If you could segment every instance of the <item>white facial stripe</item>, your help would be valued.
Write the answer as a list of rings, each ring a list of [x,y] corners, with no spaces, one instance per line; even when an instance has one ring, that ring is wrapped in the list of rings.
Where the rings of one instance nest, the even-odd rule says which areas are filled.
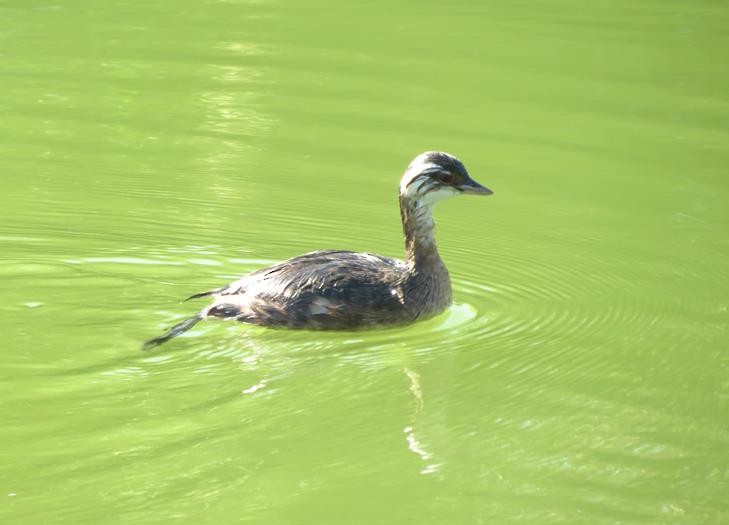
[[[431,206],[442,199],[460,194],[456,189],[450,186],[442,186],[427,173],[420,172],[415,174],[401,193],[405,197],[417,201],[420,205],[427,206]],[[441,171],[441,167],[436,165],[432,168],[426,168],[429,170]]]
[[[453,188],[449,186],[444,186],[437,189],[432,190],[428,192],[423,196],[419,200],[420,204],[424,206],[432,206],[437,202],[446,198],[453,196],[458,195],[459,192]]]
[[[423,157],[419,155],[408,167],[401,181],[400,188],[400,192],[404,193],[407,186],[413,179],[424,172],[440,170],[440,166],[431,162],[425,162]]]

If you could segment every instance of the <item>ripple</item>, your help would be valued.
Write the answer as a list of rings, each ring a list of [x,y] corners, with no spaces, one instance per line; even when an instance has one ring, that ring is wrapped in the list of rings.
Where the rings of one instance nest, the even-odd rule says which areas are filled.
[[[507,239],[498,230],[489,242],[473,242],[468,233],[460,230],[443,235],[442,253],[451,271],[455,302],[447,311],[433,319],[410,326],[362,332],[328,333],[277,331],[229,323],[206,323],[195,328],[155,355],[159,360],[144,360],[136,354],[97,363],[90,372],[101,374],[108,380],[127,381],[156,374],[181,373],[180,385],[195,381],[196,376],[226,373],[231,364],[245,374],[247,384],[235,389],[239,393],[264,380],[266,396],[276,391],[276,385],[298,370],[319,367],[333,359],[341,365],[354,365],[364,370],[381,370],[426,364],[457,353],[470,359],[474,371],[482,364],[510,375],[512,388],[526,390],[534,383],[560,377],[564,384],[579,388],[612,367],[608,348],[626,348],[626,341],[646,341],[650,329],[666,321],[666,311],[726,313],[727,304],[704,304],[681,295],[634,294],[641,285],[645,264],[626,256],[617,261],[577,249],[579,245],[560,235],[551,238],[553,252],[521,246],[535,235],[517,231],[515,238]],[[194,292],[215,287],[301,251],[301,244],[321,249],[322,243],[336,245],[346,226],[337,219],[338,202],[323,201],[319,216],[309,220],[314,204],[290,214],[278,214],[275,209],[257,210],[258,222],[264,225],[261,235],[276,234],[256,249],[230,240],[233,230],[228,224],[193,244],[182,244],[175,236],[149,247],[144,240],[126,249],[100,249],[82,256],[58,255],[59,262],[13,261],[0,266],[2,275],[50,275],[73,270],[75,286],[102,282],[118,291],[117,297],[105,298],[103,304],[117,303],[121,314],[133,321],[128,347],[134,353],[142,340],[195,311],[193,306],[174,302]],[[358,231],[355,247],[351,238],[341,243],[357,250],[384,245],[400,250],[399,232],[393,227],[392,241],[382,240],[378,227]],[[60,306],[40,295],[20,298],[15,304],[43,304],[50,316]],[[663,338],[661,342],[669,347],[688,335],[675,333],[673,342]],[[374,217],[392,216],[384,205],[376,209]],[[306,235],[290,235],[306,219]],[[682,275],[693,279],[699,272],[684,271]]]
[[[388,352],[397,347],[412,347],[420,355],[450,351],[454,345],[460,348],[478,347],[482,351],[497,347],[501,349],[519,348],[526,344],[558,349],[576,338],[584,338],[613,326],[656,321],[643,318],[640,309],[632,309],[628,302],[608,304],[603,308],[588,307],[584,299],[608,289],[612,279],[607,270],[603,275],[587,274],[575,266],[552,264],[531,264],[529,260],[507,255],[495,256],[489,253],[484,259],[484,266],[488,268],[488,284],[482,283],[485,271],[464,276],[454,273],[453,281],[455,304],[435,319],[407,327],[355,333],[345,338],[338,336],[318,336],[306,341],[285,331],[276,331],[273,335],[257,333],[258,345],[272,343],[285,354],[290,351],[291,355],[314,350],[328,352],[365,345],[376,352]],[[171,247],[153,258],[139,254],[133,257],[124,254],[68,260],[64,261],[89,267],[100,266],[112,271],[115,265],[162,266],[178,268],[180,279],[176,284],[194,292],[198,285],[184,286],[185,276],[195,268],[195,282],[205,281],[202,287],[212,287],[238,277],[254,269],[272,264],[275,260],[257,257],[225,257],[218,246]],[[199,348],[199,358],[243,357],[247,352],[238,346],[212,345],[210,349]],[[157,313],[169,325],[182,315],[176,311]],[[257,329],[235,326],[225,330],[234,333]],[[211,333],[218,329],[206,328],[201,333]],[[193,331],[188,336],[193,337],[201,332]]]

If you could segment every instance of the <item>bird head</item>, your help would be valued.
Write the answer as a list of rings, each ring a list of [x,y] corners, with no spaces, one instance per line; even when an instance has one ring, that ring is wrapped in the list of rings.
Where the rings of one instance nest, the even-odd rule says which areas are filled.
[[[420,154],[411,162],[401,180],[400,187],[400,196],[409,201],[430,206],[445,198],[462,194],[484,195],[490,195],[494,193],[471,178],[462,162],[454,156],[443,152],[431,151]]]

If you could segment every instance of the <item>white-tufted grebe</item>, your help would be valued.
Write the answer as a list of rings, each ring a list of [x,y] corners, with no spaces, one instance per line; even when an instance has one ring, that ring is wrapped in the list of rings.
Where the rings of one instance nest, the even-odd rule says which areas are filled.
[[[165,333],[146,342],[145,349],[159,345],[184,332],[204,318],[230,319],[261,326],[326,330],[349,330],[403,324],[434,316],[448,307],[452,300],[451,285],[448,272],[438,253],[434,236],[433,205],[444,198],[462,194],[491,195],[490,190],[471,179],[464,166],[455,156],[441,152],[426,152],[415,158],[401,179],[399,194],[401,215],[406,245],[406,260],[402,261],[372,254],[346,251],[317,251],[296,257],[267,268],[255,271],[224,287],[193,295],[190,299],[212,295],[214,302],[194,316],[174,326]]]

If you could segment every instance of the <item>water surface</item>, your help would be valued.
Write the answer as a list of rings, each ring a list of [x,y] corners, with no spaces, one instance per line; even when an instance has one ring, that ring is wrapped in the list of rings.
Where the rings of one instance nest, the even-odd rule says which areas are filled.
[[[0,520],[9,523],[606,523],[721,523],[729,521],[729,359],[729,206],[729,33],[729,8],[718,2],[467,2],[369,2],[358,5],[319,1],[44,2],[0,2],[2,196],[0,200],[2,316]],[[139,352],[141,342],[195,311],[182,297],[223,284],[261,266],[315,249],[342,248],[400,256],[403,252],[396,195],[398,178],[412,157],[427,149],[444,149],[461,157],[476,180],[496,190],[490,199],[458,198],[437,207],[439,245],[453,278],[455,305],[436,319],[405,328],[358,333],[272,331],[226,323],[207,323],[151,353]]]

